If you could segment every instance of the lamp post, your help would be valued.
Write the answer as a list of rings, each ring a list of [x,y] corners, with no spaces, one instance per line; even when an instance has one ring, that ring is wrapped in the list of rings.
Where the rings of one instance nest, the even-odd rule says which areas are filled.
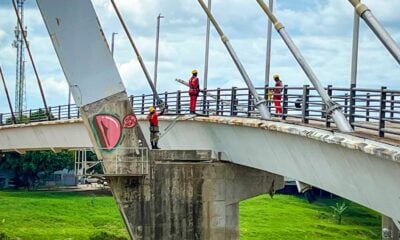
[[[355,10],[354,16],[353,29],[353,36],[352,55],[351,74],[351,86],[354,87],[356,86],[357,78],[358,57],[359,33],[359,25],[360,20],[359,16]]]
[[[112,34],[111,49],[112,56],[114,56],[114,39],[116,34],[119,34],[117,32],[113,32]]]
[[[271,20],[268,19],[267,30],[267,40],[266,57],[265,76],[265,87],[269,87],[270,65],[271,67],[271,49],[272,31],[272,24]],[[273,0],[269,0],[269,8],[271,9],[271,13],[273,10]]]
[[[204,74],[204,90],[208,89],[207,88],[208,74],[209,56],[209,49],[210,31],[210,19],[207,15],[207,20],[206,35],[206,39],[205,56]],[[208,8],[211,12],[211,0],[208,0]]]
[[[155,56],[154,73],[154,85],[156,89],[157,87],[157,79],[158,61],[159,43],[160,23],[161,18],[164,18],[165,17],[161,15],[161,12],[157,17],[157,24],[156,41]]]

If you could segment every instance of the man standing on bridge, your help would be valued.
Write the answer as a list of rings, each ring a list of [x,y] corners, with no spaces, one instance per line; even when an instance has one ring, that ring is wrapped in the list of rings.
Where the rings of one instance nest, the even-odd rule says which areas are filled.
[[[148,111],[149,111],[147,118],[149,120],[150,126],[150,140],[152,148],[153,149],[160,149],[158,146],[159,135],[158,116],[162,115],[164,112],[165,108],[162,109],[161,112],[157,113],[155,107],[150,107]]]
[[[196,69],[192,70],[192,76],[189,80],[189,87],[190,105],[190,112],[191,114],[195,114],[196,108],[197,98],[199,94],[200,90],[199,85],[199,80],[197,76],[198,73]]]
[[[275,87],[273,91],[273,100],[275,108],[276,115],[277,114],[282,114],[281,99],[282,95],[281,94],[282,90],[282,86],[283,86],[282,82],[279,77],[279,74],[275,73],[274,75],[273,73],[273,78],[275,81]]]

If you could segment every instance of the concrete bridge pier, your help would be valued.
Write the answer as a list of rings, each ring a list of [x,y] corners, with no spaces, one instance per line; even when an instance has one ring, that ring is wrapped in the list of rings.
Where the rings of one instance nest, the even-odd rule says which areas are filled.
[[[272,192],[283,187],[283,177],[267,172],[220,161],[212,157],[211,151],[170,151],[158,150],[151,153],[150,175],[143,177],[110,177],[110,183],[114,194],[131,235],[132,239],[213,239],[224,240],[239,239],[239,201],[258,195]]]
[[[389,217],[382,215],[382,239],[385,240],[399,240],[400,238],[400,232],[398,226],[400,225],[400,221],[397,225],[394,221],[396,220],[394,220]]]

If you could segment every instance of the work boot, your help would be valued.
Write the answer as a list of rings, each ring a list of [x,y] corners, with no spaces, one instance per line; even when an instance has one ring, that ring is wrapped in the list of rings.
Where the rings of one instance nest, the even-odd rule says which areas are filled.
[[[156,142],[153,149],[161,149],[158,147],[158,143]]]

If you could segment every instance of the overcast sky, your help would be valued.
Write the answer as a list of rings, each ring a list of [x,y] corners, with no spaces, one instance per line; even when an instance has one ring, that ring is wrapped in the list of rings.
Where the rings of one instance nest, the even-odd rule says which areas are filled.
[[[160,12],[164,17],[161,24],[158,80],[158,89],[163,92],[186,88],[175,82],[175,78],[187,79],[193,67],[199,70],[200,81],[203,81],[206,20],[205,14],[196,0],[115,0],[127,24],[149,71],[153,76],[156,26],[156,18]],[[323,85],[348,86],[350,82],[350,72],[352,37],[353,9],[347,0],[275,0],[275,14],[285,27],[313,69]],[[255,0],[213,0],[213,12],[230,41],[255,85],[261,87],[264,83],[266,38],[267,19]],[[67,104],[67,84],[35,1],[25,0],[25,22],[28,28],[28,38],[49,105]],[[358,86],[378,88],[384,85],[395,90],[400,88],[400,67],[363,21],[361,23]],[[144,75],[120,25],[109,0],[92,0],[103,28],[110,42],[112,32],[117,32],[115,44],[115,60],[129,94],[151,93]],[[16,18],[10,1],[0,0],[0,64],[3,70],[14,103],[16,51],[11,45],[13,41]],[[209,88],[221,87],[244,86],[243,81],[213,27],[210,45]],[[271,73],[279,72],[285,84],[293,86],[308,84],[308,80],[276,32],[273,32]],[[364,1],[396,41],[400,44],[400,0],[366,0]],[[39,92],[29,59],[26,54],[27,108],[37,108],[42,106]],[[2,85],[0,91],[0,112],[8,112]]]

